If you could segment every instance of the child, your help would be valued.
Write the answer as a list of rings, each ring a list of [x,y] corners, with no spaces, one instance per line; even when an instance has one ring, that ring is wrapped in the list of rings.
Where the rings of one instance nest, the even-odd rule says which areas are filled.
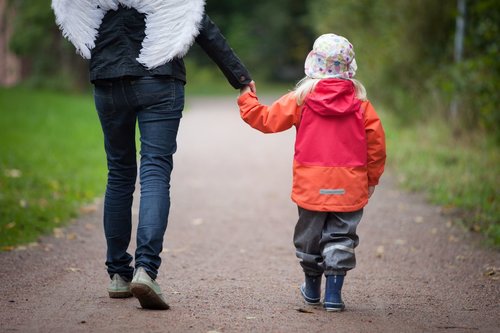
[[[324,34],[317,39],[305,62],[305,78],[298,83],[296,89],[280,98],[270,106],[260,104],[256,95],[247,87],[242,89],[238,101],[242,119],[254,128],[266,133],[280,132],[295,126],[297,130],[293,168],[293,179],[292,200],[298,205],[299,217],[294,234],[296,253],[305,274],[305,281],[299,288],[307,304],[320,304],[322,274],[327,278],[323,306],[328,311],[342,311],[345,307],[341,297],[341,290],[346,272],[354,268],[356,263],[354,249],[359,243],[356,228],[362,216],[363,208],[367,203],[384,170],[385,158],[385,136],[381,122],[370,102],[366,98],[366,92],[362,84],[353,79],[357,68],[353,48],[346,38],[332,34]]]

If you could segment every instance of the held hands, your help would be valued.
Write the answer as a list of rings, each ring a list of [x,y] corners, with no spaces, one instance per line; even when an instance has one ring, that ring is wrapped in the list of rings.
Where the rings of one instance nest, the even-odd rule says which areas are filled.
[[[248,85],[240,89],[240,96],[248,92],[251,92],[256,93],[256,85],[254,81],[251,81]]]

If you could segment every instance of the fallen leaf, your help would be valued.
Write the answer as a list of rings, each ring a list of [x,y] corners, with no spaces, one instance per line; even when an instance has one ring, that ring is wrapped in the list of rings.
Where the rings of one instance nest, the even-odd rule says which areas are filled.
[[[73,240],[77,239],[77,234],[75,233],[70,233],[66,235],[66,239],[69,240]]]
[[[432,233],[430,234],[436,235],[438,231],[437,228],[432,228],[430,232]]]
[[[96,226],[94,224],[88,223],[86,224],[85,225],[85,229],[90,230],[95,230]]]
[[[477,224],[475,224],[471,226],[470,229],[471,231],[476,232],[480,232],[481,230],[481,226]]]
[[[11,178],[20,178],[22,176],[22,172],[20,170],[16,169],[6,169],[4,173],[6,177]]]
[[[54,228],[53,233],[54,237],[57,238],[63,238],[64,236],[64,231],[60,228]]]
[[[418,224],[419,224],[424,222],[424,218],[422,216],[418,216],[414,218],[414,222]]]
[[[21,199],[19,202],[20,207],[25,208],[29,205],[28,204],[26,200],[25,199]]]
[[[83,214],[88,214],[96,212],[98,209],[97,205],[93,204],[91,205],[82,206],[80,209],[80,213]]]
[[[500,277],[500,268],[491,266],[487,266],[485,269],[484,275],[489,278],[493,280],[498,280]]]
[[[450,242],[458,242],[459,240],[458,238],[453,235],[449,235],[448,240]]]
[[[195,218],[197,219],[192,219],[194,220],[190,223],[193,224],[191,225],[198,226],[204,223],[203,219],[201,218]]]
[[[454,258],[458,261],[462,261],[466,259],[465,256],[461,255],[458,255]]]
[[[382,246],[378,246],[376,249],[376,257],[378,258],[382,258],[384,254],[384,247]]]
[[[72,272],[77,272],[81,271],[81,269],[73,267],[69,267],[65,270]]]
[[[396,241],[395,239],[395,244],[398,245],[404,245],[408,242],[405,240],[401,239],[397,239]]]
[[[13,246],[3,246],[0,248],[2,252],[3,251],[11,251],[15,249],[15,247]]]
[[[47,199],[42,198],[38,200],[38,206],[41,208],[45,208],[47,207],[49,203]]]
[[[189,249],[187,248],[189,247],[182,247],[184,248],[180,248],[174,249],[164,248],[162,251],[162,253],[179,253],[184,252]]]
[[[16,221],[15,223],[14,221],[9,223],[4,227],[7,229],[11,229],[15,227],[16,225]]]
[[[297,312],[304,313],[310,313],[308,314],[313,313],[315,312],[302,308],[297,308],[295,309]]]

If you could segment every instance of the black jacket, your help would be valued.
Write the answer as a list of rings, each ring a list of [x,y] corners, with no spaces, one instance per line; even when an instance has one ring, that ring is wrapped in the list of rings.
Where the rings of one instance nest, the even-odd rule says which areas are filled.
[[[115,11],[108,11],[104,17],[95,42],[95,46],[92,50],[90,64],[90,80],[111,79],[129,76],[168,76],[186,82],[186,73],[184,63],[182,59],[177,58],[159,67],[149,70],[139,63],[136,59],[139,55],[145,35],[145,15],[138,12],[133,8],[126,8],[121,6]],[[218,28],[208,16],[204,14],[201,24],[200,32],[195,40],[207,54],[218,66],[232,86],[238,90],[252,81],[250,75],[240,60],[229,46]]]

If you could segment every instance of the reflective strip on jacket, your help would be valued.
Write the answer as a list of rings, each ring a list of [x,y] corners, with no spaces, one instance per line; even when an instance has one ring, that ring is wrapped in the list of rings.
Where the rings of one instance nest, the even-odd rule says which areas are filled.
[[[356,98],[353,83],[347,80],[330,79],[320,81],[313,92],[308,95],[302,105],[298,106],[294,91],[288,93],[269,106],[260,104],[256,95],[252,93],[243,94],[238,100],[242,119],[255,129],[265,133],[281,132],[295,126],[297,130],[293,168],[293,179],[292,200],[300,206],[308,210],[346,212],[358,210],[364,207],[368,201],[368,187],[377,185],[384,169],[386,155],[385,146],[385,135],[380,119],[369,101],[363,102]]]

